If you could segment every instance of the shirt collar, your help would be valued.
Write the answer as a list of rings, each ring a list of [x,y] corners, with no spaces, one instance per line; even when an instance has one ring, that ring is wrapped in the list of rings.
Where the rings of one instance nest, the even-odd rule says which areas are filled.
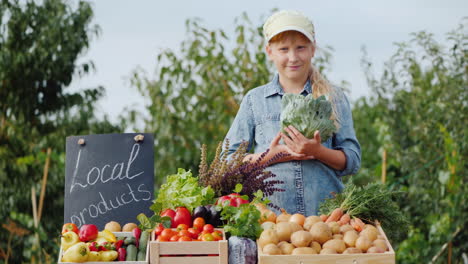
[[[284,91],[279,81],[279,75],[280,74],[276,73],[273,78],[272,80],[267,86],[264,93],[265,98],[274,95],[278,94],[278,95],[282,96],[284,95]],[[312,86],[310,80],[311,79],[308,79],[305,84],[303,89],[300,94],[305,95],[312,93]]]

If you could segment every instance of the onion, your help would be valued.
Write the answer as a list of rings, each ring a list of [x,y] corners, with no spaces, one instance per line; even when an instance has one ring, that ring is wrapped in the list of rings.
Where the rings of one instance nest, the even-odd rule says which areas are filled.
[[[304,224],[305,219],[306,219],[304,215],[296,213],[297,214],[292,215],[289,220],[289,222],[294,222],[300,225],[301,226],[305,225]]]
[[[283,222],[289,222],[289,220],[291,216],[291,215],[287,213],[285,209],[281,209],[281,214],[277,216],[276,221],[276,223]]]

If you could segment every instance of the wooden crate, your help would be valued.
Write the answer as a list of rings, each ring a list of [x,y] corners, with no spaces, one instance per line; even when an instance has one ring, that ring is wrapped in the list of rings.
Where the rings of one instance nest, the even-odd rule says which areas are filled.
[[[146,257],[145,261],[121,261],[103,262],[105,261],[97,262],[92,261],[88,262],[84,262],[84,263],[89,264],[113,264],[117,263],[122,264],[148,264],[149,262],[149,257],[150,251],[149,240],[148,242],[146,252]],[[113,232],[116,237],[126,237],[133,236],[132,232]],[[76,264],[72,262],[63,262],[61,261],[63,252],[61,246],[60,249],[58,262],[58,264]]]
[[[263,254],[262,250],[258,245],[258,264],[395,264],[395,253],[384,232],[380,225],[378,223],[376,226],[380,233],[385,239],[387,242],[388,250],[384,253],[375,253],[353,254],[335,254],[313,255],[267,255]]]
[[[193,264],[228,264],[228,244],[223,229],[214,229],[223,232],[223,239],[218,241],[199,241],[177,242],[159,242],[155,241],[156,237],[155,232],[152,233],[151,240],[149,244],[150,250],[150,264],[182,264],[186,263]]]

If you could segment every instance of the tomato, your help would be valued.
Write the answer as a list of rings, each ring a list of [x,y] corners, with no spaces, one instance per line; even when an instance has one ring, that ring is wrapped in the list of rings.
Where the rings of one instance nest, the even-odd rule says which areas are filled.
[[[222,233],[216,231],[212,233],[211,233],[215,241],[218,241],[223,239]]]
[[[161,212],[160,216],[167,216],[171,218],[171,227],[174,228],[177,226],[174,222],[174,218],[176,214],[177,213],[173,210],[171,209],[166,209]]]
[[[174,235],[174,231],[170,230],[172,229],[165,228],[167,229],[164,229],[158,237],[161,237],[167,241],[169,241],[170,238]]]
[[[177,225],[177,228],[176,228],[178,231],[183,230],[188,230],[189,226],[185,224],[181,224]]]
[[[208,233],[206,234],[204,234],[201,239],[203,241],[214,241],[214,238],[212,234]]]
[[[158,236],[156,240],[158,242],[166,242],[169,241],[165,238],[161,236]]]
[[[196,217],[198,218],[195,218],[193,222],[193,226],[197,228],[198,229],[202,230],[204,225],[206,224],[204,218],[200,217]]]
[[[67,223],[63,225],[62,230],[62,234],[67,233],[65,232],[71,231],[76,232],[74,233],[79,234],[79,230],[75,224],[71,223]]]
[[[174,242],[178,241],[180,237],[179,235],[173,235],[169,240],[169,241]]]
[[[99,231],[96,225],[90,224],[85,224],[87,225],[82,225],[79,231],[79,235],[80,241],[84,242],[88,242],[89,241],[94,240],[97,238]]]
[[[211,233],[215,230],[214,229],[213,225],[209,224],[205,224],[203,227],[203,231],[207,231],[207,232]]]
[[[164,229],[164,226],[160,223],[154,230],[156,235],[159,236]]]
[[[200,230],[196,228],[189,228],[187,231],[189,232],[191,237],[194,239],[196,239],[200,233]]]
[[[181,236],[178,241],[192,241],[192,238],[188,236]]]
[[[178,235],[182,237],[183,236],[191,236],[190,232],[187,230],[180,230],[178,233]]]
[[[174,219],[173,226],[174,224],[176,228],[179,224],[185,224],[189,227],[190,227],[192,223],[191,220],[191,215],[189,211],[184,207],[178,207],[176,210],[176,215],[175,213]]]

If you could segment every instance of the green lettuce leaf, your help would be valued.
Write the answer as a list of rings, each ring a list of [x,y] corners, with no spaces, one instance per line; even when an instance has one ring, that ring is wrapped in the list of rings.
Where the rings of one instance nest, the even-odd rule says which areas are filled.
[[[166,183],[161,186],[157,194],[157,198],[155,199],[154,204],[150,207],[157,215],[163,210],[168,208],[173,209],[181,206],[187,208],[190,212],[196,207],[202,205],[212,204],[215,196],[214,190],[210,186],[206,187],[199,186],[198,178],[193,176],[191,172],[183,169],[179,169],[177,174],[167,176]]]

